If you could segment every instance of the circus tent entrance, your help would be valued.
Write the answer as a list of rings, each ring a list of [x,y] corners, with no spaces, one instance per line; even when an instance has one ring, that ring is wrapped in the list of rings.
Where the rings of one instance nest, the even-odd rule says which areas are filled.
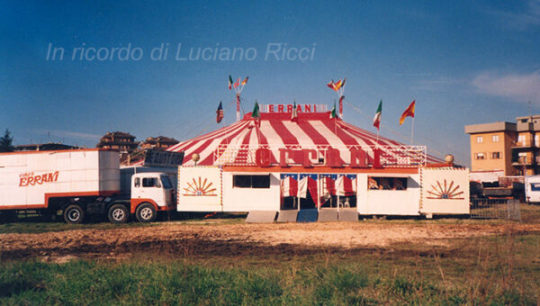
[[[304,174],[282,173],[280,176],[281,200],[281,210],[308,209],[341,208],[356,208],[357,204],[357,198],[356,194],[357,184],[357,174]]]

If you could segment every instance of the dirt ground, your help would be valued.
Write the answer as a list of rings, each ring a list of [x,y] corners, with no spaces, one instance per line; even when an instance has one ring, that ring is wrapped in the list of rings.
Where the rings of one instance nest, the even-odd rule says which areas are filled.
[[[400,224],[382,222],[287,224],[241,224],[191,225],[169,222],[149,227],[138,227],[111,229],[88,229],[32,234],[0,234],[0,260],[15,260],[27,258],[57,259],[64,260],[72,258],[104,258],[119,259],[131,257],[135,254],[149,252],[156,255],[191,256],[233,256],[242,255],[265,256],[276,254],[283,254],[299,255],[320,252],[351,252],[384,250],[396,245],[412,244],[443,248],[453,239],[495,235],[536,233],[540,232],[540,224],[521,224],[517,223],[499,224],[441,224],[437,223],[411,224]]]

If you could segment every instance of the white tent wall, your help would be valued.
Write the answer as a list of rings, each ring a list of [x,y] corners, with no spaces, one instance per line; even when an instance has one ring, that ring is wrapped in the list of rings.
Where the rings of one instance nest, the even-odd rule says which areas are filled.
[[[407,215],[412,216],[420,214],[420,178],[419,174],[400,175],[382,174],[364,174],[358,174],[357,185],[357,201],[358,213],[362,215]],[[372,190],[368,189],[368,176],[386,177],[390,178],[394,177],[407,178],[407,186],[405,190]]]
[[[223,171],[223,211],[230,212],[245,212],[254,210],[273,211],[278,211],[280,208],[280,180],[279,173],[270,173],[270,184],[269,188],[239,188],[233,186],[233,181],[234,175],[268,175],[268,173],[238,172],[229,172]]]

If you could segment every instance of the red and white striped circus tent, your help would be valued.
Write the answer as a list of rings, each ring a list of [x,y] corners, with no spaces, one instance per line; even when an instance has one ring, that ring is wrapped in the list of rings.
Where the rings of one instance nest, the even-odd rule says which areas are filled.
[[[340,162],[344,165],[350,164],[352,160],[352,155],[362,151],[369,163],[378,155],[381,167],[415,167],[431,163],[441,163],[440,159],[427,155],[425,146],[408,146],[359,128],[340,119],[331,118],[330,112],[299,112],[297,117],[292,121],[290,112],[269,113],[260,113],[260,118],[253,118],[251,113],[246,114],[242,119],[232,124],[203,135],[179,143],[169,148],[168,151],[185,152],[183,165],[195,165],[192,157],[196,152],[200,158],[196,165],[223,165],[250,166],[257,165],[257,150],[263,148],[267,151],[267,157],[272,165],[278,165],[284,158],[284,153],[290,164],[297,164],[302,165],[302,160],[308,157],[314,165],[318,162],[324,164],[326,153],[331,149],[339,151]],[[298,155],[303,151],[303,156]]]

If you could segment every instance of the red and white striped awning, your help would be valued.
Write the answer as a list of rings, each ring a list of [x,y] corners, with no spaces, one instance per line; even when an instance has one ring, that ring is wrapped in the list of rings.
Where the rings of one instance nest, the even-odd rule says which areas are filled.
[[[342,120],[330,118],[329,112],[323,113],[299,113],[296,120],[292,122],[290,113],[261,113],[260,125],[251,117],[251,113],[246,114],[243,119],[230,125],[200,136],[179,143],[169,148],[169,151],[185,151],[184,165],[194,165],[191,158],[194,153],[199,154],[200,158],[197,165],[255,165],[254,159],[255,151],[259,148],[267,148],[271,153],[270,160],[276,164],[280,159],[280,149],[292,149],[296,150],[313,149],[322,154],[330,147],[339,150],[344,164],[350,163],[350,148],[364,150],[369,158],[373,157],[375,148],[380,149],[382,165],[416,165],[434,162],[438,164],[441,160],[426,154],[425,146],[407,146],[392,140],[379,136],[377,144],[377,135],[347,123]]]

